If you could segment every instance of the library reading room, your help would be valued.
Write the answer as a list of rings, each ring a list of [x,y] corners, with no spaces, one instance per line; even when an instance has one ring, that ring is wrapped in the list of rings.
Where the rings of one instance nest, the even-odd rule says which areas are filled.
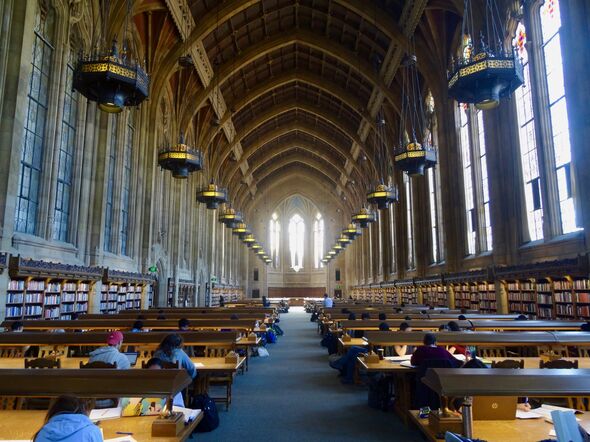
[[[590,442],[590,0],[0,0],[0,441],[25,442],[275,442]]]

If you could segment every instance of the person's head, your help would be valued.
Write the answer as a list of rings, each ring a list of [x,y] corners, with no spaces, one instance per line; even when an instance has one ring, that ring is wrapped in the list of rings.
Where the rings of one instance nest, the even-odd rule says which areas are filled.
[[[62,395],[57,398],[50,407],[45,418],[45,424],[54,416],[62,414],[77,414],[88,415],[89,411],[88,402],[75,396],[69,395]]]
[[[15,321],[11,324],[10,328],[11,332],[23,332],[24,328],[24,326],[23,322],[19,321]]]
[[[410,325],[406,322],[402,322],[399,327],[399,331],[408,332],[412,331],[412,329]]]
[[[159,346],[159,348],[162,352],[168,356],[172,356],[174,350],[182,348],[183,340],[181,336],[177,334],[168,334],[162,341]]]
[[[420,313],[424,315],[428,314],[427,313],[427,311],[425,310],[421,310]]]
[[[585,322],[587,323],[582,324],[580,328],[581,331],[589,332],[590,330],[590,322]]]
[[[240,317],[236,314],[232,314],[230,317],[230,320],[238,320],[239,318]]]
[[[438,330],[439,331],[448,331],[448,325],[446,324],[440,324]]]
[[[181,318],[178,322],[178,329],[184,331],[189,330],[190,324],[189,320],[185,318]]]
[[[161,359],[159,358],[150,358],[145,365],[146,370],[147,369],[162,369],[163,367],[163,363]]]
[[[517,318],[514,319],[520,321],[521,321],[529,319],[523,314],[519,314]]]
[[[120,349],[123,342],[123,337],[124,339],[123,333],[117,330],[110,333],[107,338],[107,344],[112,347],[114,347],[118,349]]]
[[[328,296],[328,295],[326,292],[324,295],[324,298],[327,298]]]
[[[463,314],[467,313],[467,309],[463,308],[461,308],[460,311],[461,314]]]
[[[406,321],[410,321],[413,319],[408,315],[403,319]]]
[[[143,321],[139,320],[138,320],[134,322],[133,327],[134,330],[142,330],[144,326],[144,325]]]
[[[386,314],[384,313],[379,313],[378,318],[380,321],[384,321],[388,318],[386,318]]]
[[[458,316],[458,320],[466,320],[466,316],[462,314]]]
[[[435,346],[437,341],[436,338],[435,334],[431,333],[426,333],[424,336],[423,340],[423,344],[426,346]]]
[[[381,322],[379,326],[379,330],[382,331],[390,331],[390,327],[389,327],[388,323],[384,322]]]
[[[454,321],[451,321],[447,324],[448,326],[449,331],[454,332],[460,332],[461,330],[458,323]]]
[[[364,320],[366,320],[370,319],[370,314],[366,312],[363,312],[361,315],[361,319]]]
[[[356,316],[355,313],[351,312],[350,312],[348,316],[348,320],[356,320]]]
[[[71,320],[78,320],[79,318],[79,313],[77,312],[75,312],[71,314]]]
[[[429,310],[433,310],[436,308],[434,306],[430,306],[429,309]]]
[[[399,308],[397,308],[396,311],[396,313],[403,313],[403,309]]]

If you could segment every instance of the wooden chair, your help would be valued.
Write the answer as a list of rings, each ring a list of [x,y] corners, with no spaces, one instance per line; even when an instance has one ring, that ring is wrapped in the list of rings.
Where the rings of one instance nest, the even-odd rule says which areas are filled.
[[[505,347],[480,347],[479,346],[478,351],[481,355],[481,357],[485,358],[496,357],[506,358],[507,356],[507,352]]]
[[[117,368],[116,363],[110,364],[105,362],[99,361],[89,362],[85,364],[81,361],[80,364],[80,369],[115,369]]]
[[[539,346],[537,347],[538,353],[539,355],[547,353],[552,353],[559,356],[559,357],[564,358],[570,357],[570,354],[567,346],[563,345],[553,345],[549,346]]]
[[[61,360],[54,358],[38,358],[34,359],[25,359],[24,368],[29,369],[46,369],[61,368]]]
[[[508,360],[497,361],[493,361],[491,367],[491,368],[510,369],[523,369],[524,367],[524,360],[518,360],[506,359]]]
[[[90,404],[92,408],[96,408],[100,409],[111,408],[117,405],[118,401],[118,398],[110,398],[106,399],[89,399]],[[116,363],[111,364],[101,361],[89,362],[85,364],[80,360],[80,369],[116,369],[117,367]]]
[[[559,359],[558,360],[548,361],[546,362],[542,360],[539,363],[539,367],[542,369],[578,369],[578,360],[570,361]],[[586,410],[588,405],[588,398],[580,397],[574,397],[564,396],[568,408],[573,408],[577,409]],[[548,400],[558,399],[560,398],[548,398]],[[558,406],[563,404],[557,403]]]
[[[578,353],[578,357],[583,358],[590,358],[590,347],[588,346],[578,346],[577,349]]]
[[[14,396],[0,396],[0,410],[21,410],[23,407],[24,399]]]
[[[0,348],[0,357],[5,358],[20,358],[24,357],[23,347],[3,347],[5,348]]]
[[[232,373],[222,374],[209,377],[209,385],[225,387],[225,397],[213,397],[211,398],[217,402],[224,403],[226,407],[226,411],[229,410],[229,405],[231,404],[232,394],[233,375]],[[229,352],[233,350],[233,346],[213,346],[209,347],[205,347],[204,353],[206,357],[225,357]]]
[[[544,368],[551,369],[578,369],[578,360],[573,361],[569,361],[561,359],[557,360],[549,361],[546,362],[542,360],[539,361],[539,368],[544,369]]]

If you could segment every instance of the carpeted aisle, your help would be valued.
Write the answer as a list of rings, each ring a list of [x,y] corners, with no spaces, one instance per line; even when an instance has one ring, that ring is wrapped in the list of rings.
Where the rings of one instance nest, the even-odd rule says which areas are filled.
[[[309,321],[310,315],[292,308],[290,313],[281,315],[280,325],[286,333],[278,343],[267,346],[270,353],[270,358],[251,358],[249,373],[236,377],[233,389],[233,401],[228,413],[221,405],[219,428],[210,433],[198,434],[194,440],[207,441],[242,441],[247,440],[298,441],[402,441],[406,442],[423,441],[418,432],[405,427],[393,412],[384,412],[367,407],[367,390],[361,386],[341,385],[336,371],[328,366],[327,351],[319,345],[320,338],[316,331],[316,324]]]

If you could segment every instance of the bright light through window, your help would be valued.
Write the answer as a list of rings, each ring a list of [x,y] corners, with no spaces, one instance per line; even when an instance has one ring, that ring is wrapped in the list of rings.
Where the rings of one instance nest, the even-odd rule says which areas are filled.
[[[322,268],[323,264],[321,260],[324,252],[324,221],[321,214],[317,212],[316,218],[314,222],[314,264],[315,268]]]
[[[289,222],[288,232],[289,236],[289,244],[291,259],[291,267],[297,272],[303,268],[304,241],[305,235],[305,226],[304,221],[300,215],[296,214],[292,216]]]
[[[276,213],[273,213],[271,218],[269,227],[270,237],[270,247],[271,259],[275,268],[278,268],[279,264],[279,255],[280,235],[281,227],[280,222]]]

